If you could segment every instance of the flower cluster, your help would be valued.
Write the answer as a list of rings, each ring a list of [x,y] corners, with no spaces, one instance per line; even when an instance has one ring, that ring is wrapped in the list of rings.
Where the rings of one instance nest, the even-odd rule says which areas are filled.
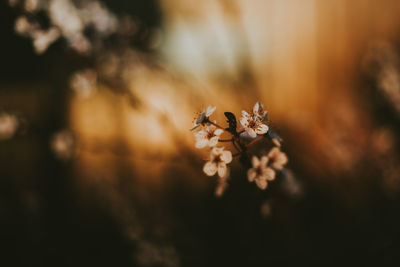
[[[252,161],[252,167],[248,171],[248,180],[251,182],[255,182],[260,189],[264,189],[268,186],[268,181],[274,180],[276,175],[276,171],[280,171],[283,170],[283,166],[289,161],[285,153],[281,152],[279,148],[275,147],[270,150],[267,156],[262,156],[260,160],[257,156],[253,156]]]
[[[254,106],[252,112],[242,111],[239,123],[241,129],[237,129],[237,121],[235,115],[229,111],[224,113],[228,120],[229,127],[225,128],[217,124],[216,120],[210,120],[210,117],[217,108],[210,105],[195,118],[192,130],[198,129],[194,133],[196,140],[195,148],[204,148],[209,147],[210,151],[209,159],[205,164],[202,171],[209,176],[213,176],[217,174],[219,178],[216,193],[218,196],[222,195],[227,186],[227,181],[230,174],[230,170],[226,165],[232,162],[233,157],[239,156],[240,162],[248,168],[247,175],[250,182],[254,181],[259,188],[263,190],[267,188],[269,181],[274,181],[278,173],[283,170],[288,161],[286,154],[280,150],[281,144],[281,140],[279,137],[268,124],[268,114],[261,103],[257,102]],[[259,157],[255,154],[251,155],[250,148],[256,144],[262,144],[260,153],[261,157]],[[234,154],[222,146],[217,145],[222,142],[229,142],[236,151]],[[221,139],[221,136],[225,133],[229,135],[230,139]],[[263,140],[270,140],[269,144],[273,147],[268,147]]]

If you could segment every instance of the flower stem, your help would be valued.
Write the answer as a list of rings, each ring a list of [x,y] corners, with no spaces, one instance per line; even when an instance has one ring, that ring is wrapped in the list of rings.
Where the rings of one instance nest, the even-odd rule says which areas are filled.
[[[242,152],[241,149],[238,148],[236,144],[235,140],[232,140],[232,143],[236,150],[240,153]]]
[[[207,122],[215,126],[220,129],[221,129],[225,131],[225,128],[224,128],[217,124],[209,120]]]
[[[253,140],[249,143],[246,145],[248,147],[254,144],[255,143],[256,143],[264,138],[262,137],[264,136],[258,136],[257,138]]]

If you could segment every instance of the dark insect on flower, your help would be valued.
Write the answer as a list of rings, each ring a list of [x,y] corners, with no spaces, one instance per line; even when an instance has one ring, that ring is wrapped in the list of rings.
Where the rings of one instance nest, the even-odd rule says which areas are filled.
[[[225,130],[235,135],[237,135],[237,130],[236,132],[237,126],[237,122],[236,118],[234,114],[230,112],[224,112],[225,117],[228,119],[227,121],[229,125],[229,127]]]

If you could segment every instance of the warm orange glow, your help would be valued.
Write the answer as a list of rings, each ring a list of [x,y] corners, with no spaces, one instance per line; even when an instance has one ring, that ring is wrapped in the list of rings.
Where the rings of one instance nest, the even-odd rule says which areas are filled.
[[[322,111],[335,95],[340,96],[352,86],[354,77],[360,66],[360,52],[366,49],[368,43],[380,38],[390,38],[395,32],[399,23],[380,12],[369,12],[376,8],[376,1],[337,1],[333,2],[305,1],[233,1],[227,5],[224,1],[197,1],[194,6],[192,0],[161,1],[165,14],[165,34],[159,50],[163,57],[157,70],[147,65],[145,61],[134,60],[123,69],[123,77],[129,81],[129,89],[136,98],[139,104],[135,107],[131,106],[125,95],[111,94],[106,87],[90,99],[74,98],[71,103],[71,125],[81,135],[82,143],[100,139],[107,145],[118,139],[128,146],[133,161],[140,161],[155,155],[174,155],[178,153],[177,144],[173,140],[179,140],[179,144],[192,146],[195,140],[189,130],[196,113],[210,104],[219,106],[214,119],[224,122],[223,110],[232,110],[238,114],[242,108],[250,109],[256,100],[262,101],[270,113],[272,120],[277,120],[297,129],[311,127],[313,121],[324,121],[326,115]],[[353,153],[335,143],[330,138],[326,139],[328,128],[314,128],[315,144],[333,145],[332,152],[327,156],[332,167],[352,165],[352,160],[358,157],[367,139],[359,138]],[[353,113],[361,117],[357,110],[346,109],[355,105],[343,103],[341,109],[349,119]],[[362,134],[351,128],[354,124],[350,121],[347,139]],[[394,15],[396,3],[388,1],[387,11]],[[297,125],[299,113],[303,117],[302,125]],[[148,165],[140,163],[134,166],[140,169]],[[348,93],[347,98],[355,97]]]

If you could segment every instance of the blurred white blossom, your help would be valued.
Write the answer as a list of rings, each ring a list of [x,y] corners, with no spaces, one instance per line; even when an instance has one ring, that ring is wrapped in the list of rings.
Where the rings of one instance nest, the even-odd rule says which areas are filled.
[[[26,16],[19,16],[16,20],[14,25],[14,29],[17,33],[21,35],[28,36],[37,28],[37,26],[31,22],[30,22]]]
[[[216,186],[215,192],[215,196],[220,197],[223,195],[228,186],[228,184],[226,180],[227,179],[221,178],[219,178],[218,181],[217,188]]]
[[[35,51],[37,54],[41,54],[47,50],[47,49],[53,42],[59,38],[60,34],[58,29],[53,27],[46,31],[38,30],[33,32],[32,35],[33,40],[33,44]]]
[[[57,157],[63,160],[67,160],[67,159],[71,158],[74,153],[75,143],[75,139],[72,133],[68,130],[64,130],[59,132],[54,135],[51,141],[51,148]]]
[[[70,83],[70,85],[71,89],[75,91],[79,97],[83,98],[87,98],[93,95],[97,90],[97,74],[94,70],[90,69],[86,69],[86,70],[79,71],[75,73],[71,76]]]
[[[0,113],[0,140],[5,140],[10,138],[13,137],[18,128],[19,124],[19,122],[16,116],[11,114],[2,113],[1,115]]]
[[[83,4],[83,8],[79,12],[80,17],[81,17],[84,24],[86,26],[92,25],[98,32],[104,35],[109,35],[116,31],[118,27],[118,21],[115,15],[109,12],[106,7],[97,1],[91,1],[84,5]]]
[[[104,6],[100,1],[94,0],[83,1],[61,0],[51,0],[47,1],[35,0],[26,0],[23,4],[25,11],[35,14],[34,13],[41,10],[48,15],[50,23],[50,30],[40,27],[34,15],[30,17],[31,22],[25,17],[19,17],[15,23],[15,31],[19,34],[29,37],[33,40],[35,50],[38,54],[42,53],[55,41],[61,37],[65,38],[69,46],[77,52],[84,54],[90,52],[93,46],[92,41],[87,38],[84,32],[88,27],[92,27],[95,31],[95,40],[100,40],[114,33],[118,32],[120,23],[117,17]],[[9,1],[10,6],[15,6],[18,1]],[[123,18],[124,24],[130,19]]]
[[[252,166],[253,167],[248,170],[248,180],[251,182],[255,182],[259,188],[263,190],[267,188],[268,182],[269,181],[271,181],[275,179],[275,171],[267,166],[269,159],[268,157],[264,156],[260,159],[256,156],[253,156],[252,161]]]
[[[84,25],[80,17],[77,9],[71,1],[67,0],[50,0],[49,5],[49,14],[51,21],[55,26],[59,27],[63,35],[68,39],[73,39],[77,38],[81,35],[84,28]]]
[[[17,5],[17,3],[18,5],[20,1],[18,0],[8,0],[9,5],[13,7]]]
[[[218,172],[219,177],[224,178],[226,178],[226,175],[228,171],[227,168],[227,164],[231,162],[232,160],[232,153],[229,151],[225,151],[223,147],[213,147],[210,152],[210,160],[204,165],[203,170],[208,176],[212,176],[216,174]]]
[[[39,9],[41,2],[40,0],[25,0],[24,7],[24,9],[28,12],[35,12]]]
[[[381,92],[386,98],[389,103],[393,106],[398,113],[400,113],[400,66],[400,58],[394,46],[388,42],[382,41],[378,41],[370,44],[367,52],[364,58],[364,66],[368,72],[371,72],[373,76],[377,79],[377,84],[378,88]]]
[[[260,212],[264,219],[265,219],[271,216],[272,212],[272,202],[269,200],[265,201],[264,201],[260,207]]]
[[[281,152],[279,148],[277,147],[273,147],[268,154],[269,161],[269,165],[276,170],[282,170],[284,165],[287,164],[288,160],[288,159],[285,153]]]

